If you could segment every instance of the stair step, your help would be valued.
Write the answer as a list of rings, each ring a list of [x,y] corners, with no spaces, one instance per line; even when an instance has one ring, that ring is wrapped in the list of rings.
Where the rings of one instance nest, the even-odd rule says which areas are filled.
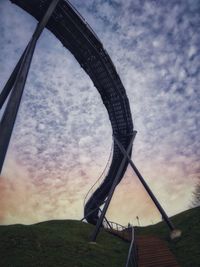
[[[135,240],[137,252],[138,252],[138,267],[180,267],[171,251],[169,249],[166,242],[162,240],[155,236],[136,236]],[[122,238],[127,241],[131,241],[132,236],[131,232],[125,231],[118,231],[114,229],[108,231]]]
[[[138,267],[179,267],[179,266],[174,256],[170,250],[169,249],[166,243],[162,240],[154,236],[142,236],[136,238],[136,242],[138,253]]]

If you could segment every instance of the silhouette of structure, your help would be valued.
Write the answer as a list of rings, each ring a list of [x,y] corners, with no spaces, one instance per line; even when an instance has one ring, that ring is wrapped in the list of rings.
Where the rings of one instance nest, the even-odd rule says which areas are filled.
[[[10,0],[19,6],[36,18],[39,22],[31,40],[1,93],[0,98],[0,109],[10,94],[10,97],[0,125],[0,171],[1,171],[20,103],[23,91],[35,46],[40,35],[45,26],[47,27],[75,57],[85,71],[90,77],[101,96],[103,102],[108,112],[110,121],[112,126],[114,143],[113,148],[113,154],[109,170],[105,178],[101,184],[90,197],[87,202],[84,209],[84,218],[90,223],[96,225],[95,231],[92,236],[92,240],[95,240],[101,226],[113,194],[116,187],[123,177],[129,163],[137,175],[162,215],[171,230],[175,229],[168,217],[145,182],[143,178],[131,160],[132,146],[136,133],[134,130],[129,103],[125,89],[115,68],[108,54],[97,36],[78,12],[68,1],[60,0],[54,0],[49,4],[50,0]],[[99,217],[100,206],[105,204],[101,213]]]

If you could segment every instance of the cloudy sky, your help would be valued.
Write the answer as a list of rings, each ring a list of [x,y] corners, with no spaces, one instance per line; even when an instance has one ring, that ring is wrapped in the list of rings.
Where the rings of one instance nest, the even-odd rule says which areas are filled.
[[[134,0],[91,0],[85,1],[73,0],[71,1],[90,24],[101,40],[112,59],[126,89],[132,112],[135,128],[138,132],[135,140],[132,158],[168,214],[172,215],[189,208],[192,198],[192,194],[200,172],[199,164],[200,152],[199,132],[200,98],[199,86],[200,82],[200,0],[176,0],[172,1]],[[14,131],[0,180],[0,224],[26,223],[27,224],[50,219],[80,219],[83,214],[83,206],[84,198],[88,190],[101,174],[108,160],[112,145],[111,128],[106,110],[97,91],[90,80],[73,57],[50,32],[45,29],[37,45]],[[36,21],[22,10],[7,0],[0,0],[0,88],[2,88],[27,44],[36,26]],[[136,223],[136,216],[140,217],[141,225],[149,224],[160,220],[160,216],[132,170],[128,168],[126,175],[116,191],[108,212],[108,218],[121,224]]]

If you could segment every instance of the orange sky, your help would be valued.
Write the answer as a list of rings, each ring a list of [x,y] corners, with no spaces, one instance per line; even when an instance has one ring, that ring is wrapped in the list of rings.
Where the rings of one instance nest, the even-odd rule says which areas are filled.
[[[66,184],[62,183],[54,177],[49,177],[49,182],[45,184],[41,179],[41,183],[35,183],[34,179],[25,167],[19,164],[13,154],[9,153],[4,167],[3,174],[0,180],[0,224],[7,224],[22,223],[29,224],[45,220],[56,219],[81,219],[83,215],[83,201],[88,189],[89,189],[97,176],[95,169],[88,172],[88,179],[86,184],[85,178],[81,176],[73,180],[66,176]],[[135,175],[134,176],[130,167],[129,167],[123,180],[116,190],[107,214],[107,217],[111,220],[126,225],[130,222],[137,225],[136,216],[139,216],[142,225],[155,223],[161,219],[160,215]],[[177,178],[180,173],[180,169],[175,165],[168,168],[167,163],[163,164],[151,160],[148,164],[146,160],[141,172],[151,178],[146,179],[152,189],[169,215],[175,214],[183,210],[188,208],[191,200],[194,180],[190,179]],[[63,181],[65,178],[65,173],[63,173]],[[139,161],[138,166],[143,165]],[[154,171],[152,173],[152,165]]]

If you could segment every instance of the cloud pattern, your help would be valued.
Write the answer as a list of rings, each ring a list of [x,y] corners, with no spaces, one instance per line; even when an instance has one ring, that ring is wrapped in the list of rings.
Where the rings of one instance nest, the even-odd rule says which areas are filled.
[[[133,158],[163,205],[170,214],[186,209],[191,201],[191,196],[199,171],[199,112],[200,92],[198,87],[200,80],[200,53],[199,49],[200,35],[200,4],[198,0],[172,1],[143,1],[99,0],[83,2],[79,0],[71,1],[86,19],[98,35],[112,59],[127,91],[133,116],[135,128],[138,132],[134,145]],[[98,177],[107,162],[111,145],[111,129],[107,113],[97,91],[90,80],[73,57],[56,39],[52,34],[45,30],[38,43],[31,67],[6,162],[1,183],[4,189],[2,210],[0,217],[2,223],[11,223],[21,221],[26,223],[51,218],[80,218],[82,214],[82,202],[87,191]],[[4,84],[26,45],[37,22],[22,10],[4,0],[0,4],[0,46],[1,50],[0,59],[0,84],[2,89]],[[158,220],[159,216],[140,184],[129,169],[124,180],[117,190],[109,212],[109,217],[120,222],[134,221],[135,216],[139,214],[145,224]],[[19,202],[19,189],[24,187],[24,195],[27,190],[25,184],[29,187],[32,201],[26,203]],[[118,208],[123,201],[124,208],[119,216]],[[23,216],[19,211],[19,205],[28,216]],[[18,192],[14,196],[8,184],[12,184],[14,192]],[[9,196],[13,199],[6,205],[5,200]],[[126,203],[132,200],[133,204],[128,207]],[[143,203],[139,209],[137,203]],[[32,216],[33,208],[36,215]],[[12,216],[7,214],[12,210]],[[16,168],[18,173],[15,178]]]

